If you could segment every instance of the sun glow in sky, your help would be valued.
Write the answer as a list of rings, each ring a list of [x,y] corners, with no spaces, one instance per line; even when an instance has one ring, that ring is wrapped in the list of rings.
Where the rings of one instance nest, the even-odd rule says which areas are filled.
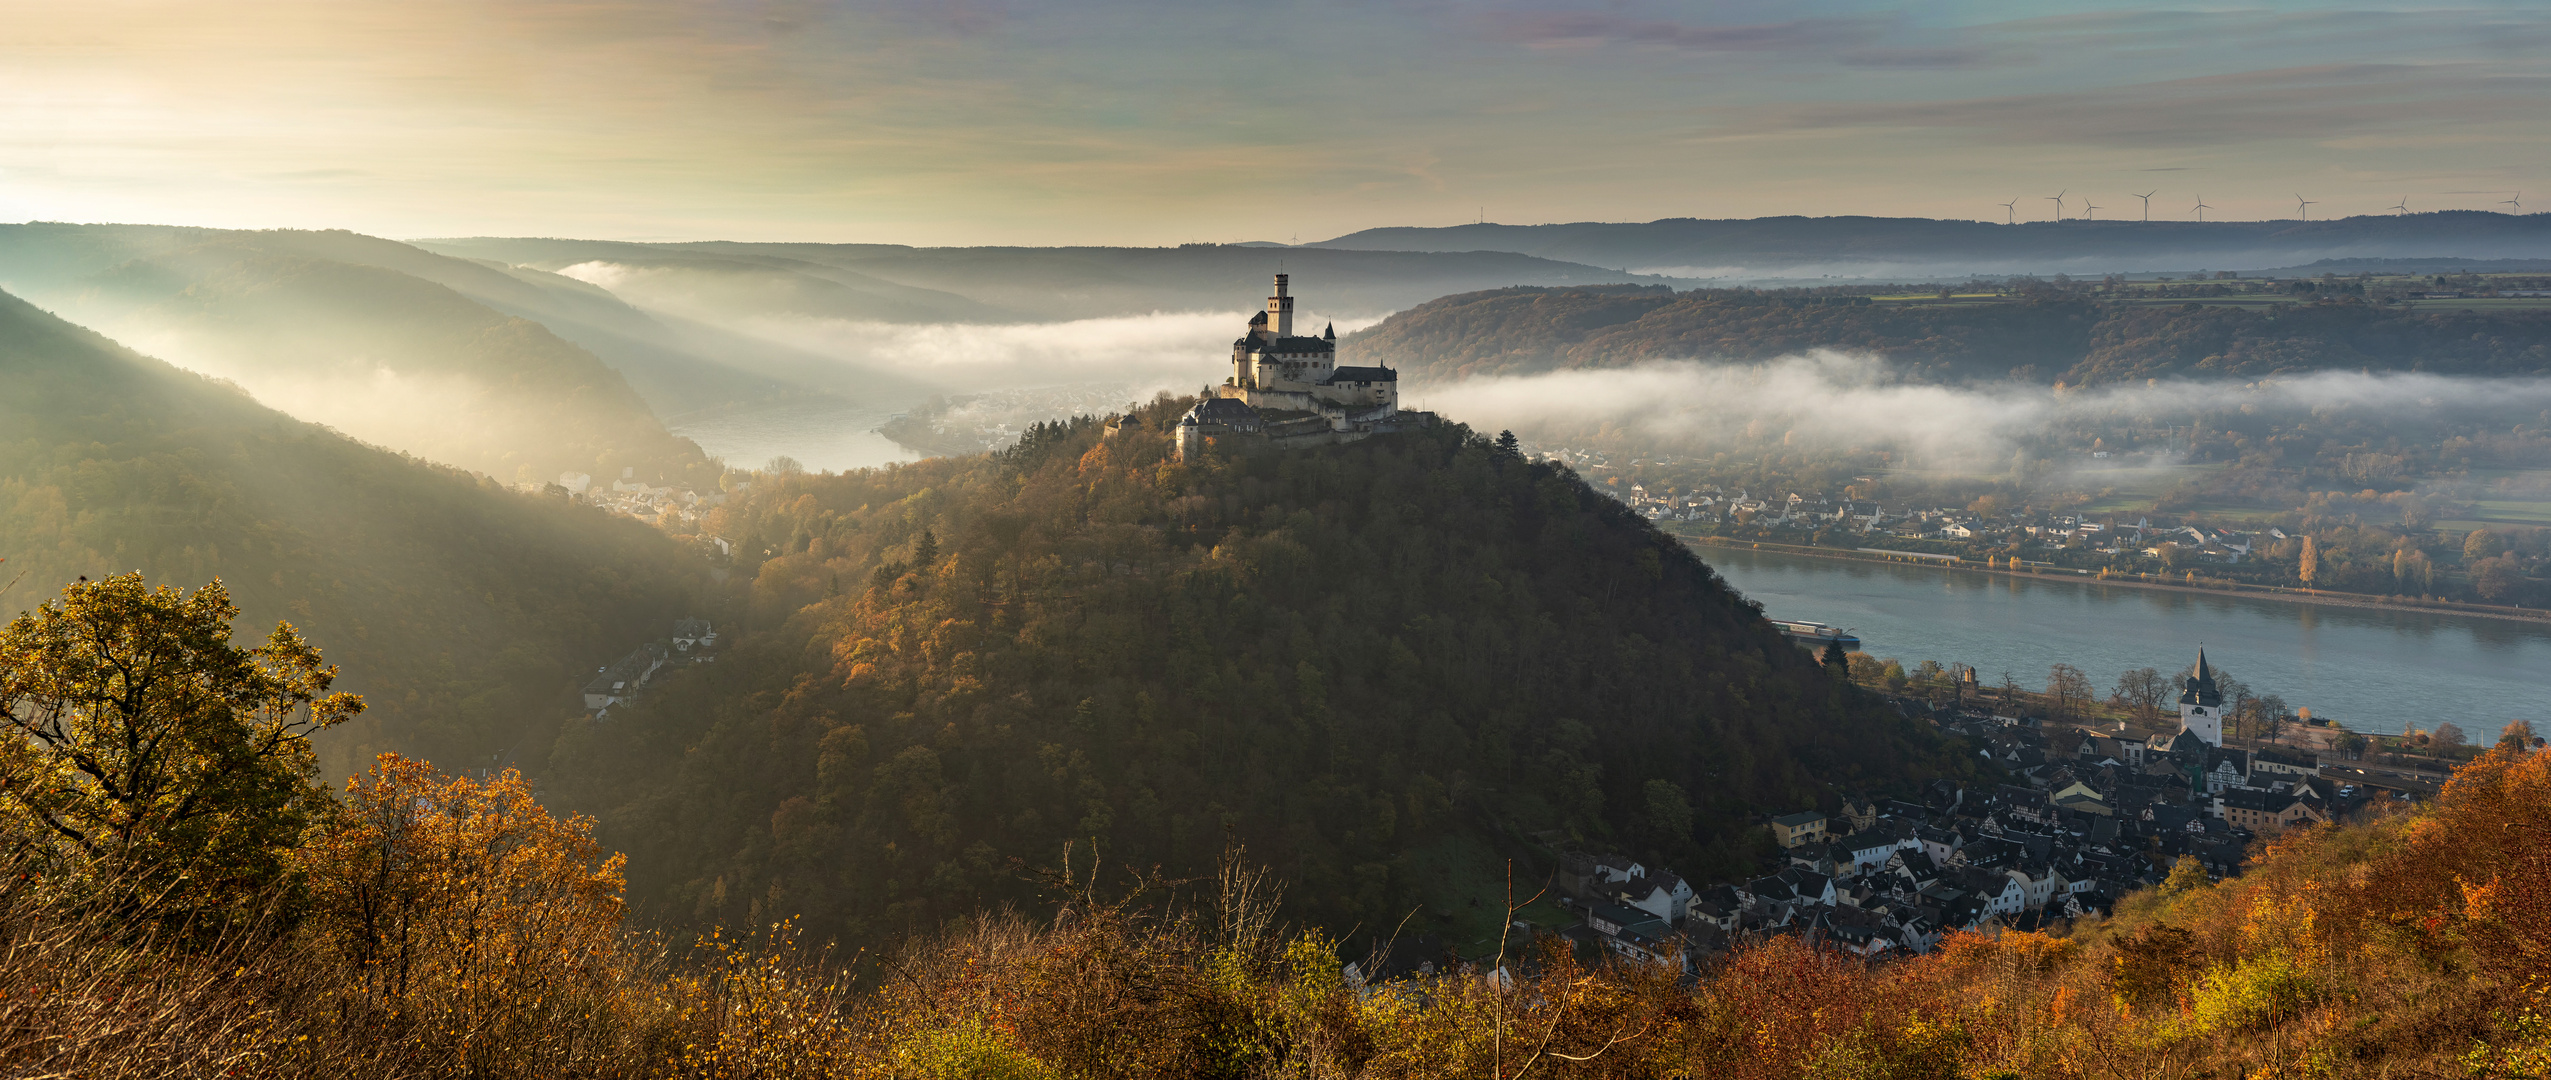
[[[2153,217],[2182,217],[2201,193],[2215,218],[2291,217],[2298,192],[2317,217],[2411,209],[2493,208],[2533,182],[2551,207],[2551,11],[2536,3],[2448,7],[2206,4],[2161,11],[2039,3],[1697,3],[1417,0],[1393,3],[954,0],[842,4],[795,0],[254,0],[224,5],[134,0],[0,4],[0,218],[346,228],[394,236],[492,234],[1030,244],[1320,239],[1371,226],[1851,213],[2001,219],[2005,200],[2042,219],[2059,189],[2127,218],[2153,188]]]

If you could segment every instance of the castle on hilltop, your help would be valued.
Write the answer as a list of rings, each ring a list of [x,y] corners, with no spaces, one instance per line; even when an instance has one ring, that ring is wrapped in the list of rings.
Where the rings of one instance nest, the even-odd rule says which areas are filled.
[[[1237,448],[1294,447],[1338,444],[1418,426],[1433,419],[1432,415],[1399,410],[1396,372],[1386,367],[1342,367],[1335,365],[1336,337],[1332,323],[1317,337],[1294,335],[1294,298],[1289,292],[1289,275],[1278,273],[1265,309],[1251,317],[1246,334],[1233,342],[1232,374],[1180,419],[1175,430],[1180,458],[1197,454],[1208,441]]]

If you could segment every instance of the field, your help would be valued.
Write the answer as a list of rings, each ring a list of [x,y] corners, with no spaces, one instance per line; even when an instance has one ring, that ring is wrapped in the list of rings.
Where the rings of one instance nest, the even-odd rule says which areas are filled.
[[[2480,521],[2511,524],[2551,525],[2551,501],[2535,500],[2479,500],[2474,503],[2472,517]]]

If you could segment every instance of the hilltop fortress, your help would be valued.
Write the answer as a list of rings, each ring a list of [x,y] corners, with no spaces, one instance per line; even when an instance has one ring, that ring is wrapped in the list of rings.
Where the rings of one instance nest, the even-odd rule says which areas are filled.
[[[1175,434],[1180,457],[1190,457],[1208,443],[1234,448],[1295,447],[1338,444],[1422,425],[1434,419],[1431,414],[1400,411],[1396,371],[1381,367],[1340,367],[1335,364],[1336,337],[1332,323],[1317,338],[1293,334],[1294,304],[1287,275],[1278,273],[1265,309],[1251,317],[1246,333],[1233,343],[1231,375],[1179,421]]]

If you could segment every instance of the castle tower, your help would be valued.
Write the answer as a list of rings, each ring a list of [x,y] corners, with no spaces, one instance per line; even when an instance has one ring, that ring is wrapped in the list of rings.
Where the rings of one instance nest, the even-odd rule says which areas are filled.
[[[1293,299],[1289,294],[1288,288],[1289,274],[1279,273],[1273,276],[1274,294],[1267,299],[1268,328],[1276,338],[1291,336],[1293,320]]]
[[[2191,732],[2211,746],[2223,746],[2221,697],[2214,675],[2201,648],[2199,657],[2189,676],[2182,681],[2183,691],[2178,702],[2184,731]]]

